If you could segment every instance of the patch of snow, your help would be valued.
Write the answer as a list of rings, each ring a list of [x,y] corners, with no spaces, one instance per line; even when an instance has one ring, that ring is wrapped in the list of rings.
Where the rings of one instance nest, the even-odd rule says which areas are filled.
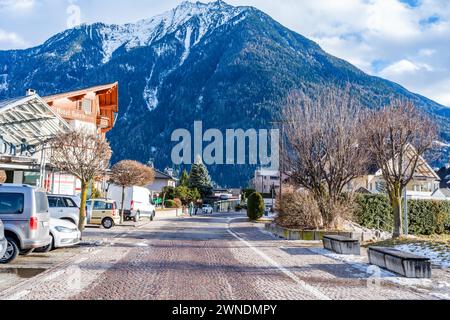
[[[423,291],[439,299],[450,299],[449,295],[446,293],[450,287],[450,283],[443,281],[436,281],[432,279],[416,279],[403,277],[373,265],[369,264],[365,256],[347,255],[342,255],[336,254],[328,250],[320,248],[307,248],[311,251],[317,254],[325,256],[334,260],[342,262],[361,272],[357,276],[361,278],[367,278],[368,282],[380,280],[407,287]]]
[[[0,77],[0,91],[4,91],[8,90],[9,87],[8,82],[8,75],[6,74],[1,74]]]
[[[396,249],[414,254],[420,256],[428,258],[431,260],[432,264],[446,268],[450,268],[450,250],[447,246],[443,245],[437,245],[434,247],[429,244],[423,243],[418,243],[414,244],[400,245],[395,247]]]
[[[146,103],[148,110],[151,112],[157,108],[159,102],[157,97],[159,89],[159,85],[158,87],[151,87],[150,83],[153,77],[155,65],[153,65],[151,72],[148,78],[146,78],[146,87],[144,88],[143,97]]]
[[[148,85],[145,89],[143,94],[145,102],[146,102],[148,110],[151,112],[155,110],[157,107],[159,102],[157,97],[158,93],[158,88],[149,88]]]
[[[181,65],[182,65],[189,55],[190,54],[191,42],[192,33],[193,31],[191,26],[188,26],[186,30],[186,33],[184,42],[184,46],[185,50],[181,58],[180,66]]]
[[[148,46],[167,35],[175,33],[182,28],[186,28],[185,38],[180,40],[186,49],[183,55],[184,59],[186,58],[192,45],[196,46],[207,33],[225,24],[235,17],[246,10],[248,7],[234,7],[221,2],[201,3],[193,3],[185,1],[174,9],[146,20],[142,20],[134,24],[116,25],[102,25],[98,32],[102,40],[103,46],[103,63],[107,63],[117,49],[124,45],[127,50],[137,47],[144,46]],[[192,26],[187,23],[194,18],[200,22]],[[198,29],[195,39],[192,39],[194,28]],[[245,19],[244,15],[241,19]]]

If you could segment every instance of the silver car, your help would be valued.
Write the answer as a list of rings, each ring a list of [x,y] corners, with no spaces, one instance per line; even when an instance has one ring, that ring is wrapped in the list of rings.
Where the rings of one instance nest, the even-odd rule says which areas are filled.
[[[25,255],[30,253],[36,248],[40,248],[46,246],[51,243],[52,239],[49,232],[50,224],[49,225],[50,218],[48,202],[47,196],[45,192],[33,187],[24,185],[0,184],[0,218],[3,222],[5,237],[7,241],[7,248],[5,254],[0,259],[0,263],[6,264],[15,260],[19,254]]]
[[[4,236],[4,227],[2,222],[0,219],[0,257],[3,257],[4,253],[5,254],[7,246],[7,242],[5,237]]]

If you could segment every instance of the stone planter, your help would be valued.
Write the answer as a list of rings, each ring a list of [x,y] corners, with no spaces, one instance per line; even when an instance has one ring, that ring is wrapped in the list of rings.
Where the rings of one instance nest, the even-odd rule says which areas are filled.
[[[362,241],[364,237],[362,233],[354,232],[333,231],[313,230],[300,230],[284,228],[272,223],[265,224],[265,229],[269,231],[275,235],[281,238],[288,240],[294,240],[317,241],[322,241],[325,234],[326,235],[334,235],[347,237],[356,240]]]

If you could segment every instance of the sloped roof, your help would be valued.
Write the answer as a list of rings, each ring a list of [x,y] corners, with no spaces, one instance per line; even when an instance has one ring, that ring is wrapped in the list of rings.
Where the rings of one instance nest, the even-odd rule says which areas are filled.
[[[69,124],[50,108],[46,102],[37,94],[0,101],[0,134],[7,142],[18,145],[25,139],[28,144],[33,145],[38,145],[52,138],[58,134],[65,131],[70,130]]]
[[[97,92],[111,89],[118,85],[117,81],[114,83],[106,84],[80,89],[68,92],[65,92],[48,96],[43,97],[44,100],[48,102],[49,101],[57,100],[58,99],[74,97],[82,95],[88,92]]]
[[[155,179],[160,179],[171,180],[175,180],[175,178],[174,178],[168,174],[165,173],[155,169]]]

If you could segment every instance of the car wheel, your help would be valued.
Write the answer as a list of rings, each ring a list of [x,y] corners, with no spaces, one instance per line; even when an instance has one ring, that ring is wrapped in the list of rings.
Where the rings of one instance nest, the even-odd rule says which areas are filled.
[[[114,225],[114,221],[110,218],[104,218],[102,222],[102,226],[106,229],[111,229]]]
[[[19,254],[22,256],[26,256],[29,255],[34,252],[34,249],[29,249],[25,250],[20,250]]]
[[[19,254],[19,249],[17,244],[15,240],[11,238],[7,237],[6,236],[7,244],[7,249],[3,257],[0,258],[0,263],[3,264],[7,264],[12,262],[16,259]]]
[[[54,250],[54,238],[52,234],[51,236],[52,240],[51,243],[46,246],[41,248],[35,249],[35,252],[40,253],[47,253],[53,250]]]

